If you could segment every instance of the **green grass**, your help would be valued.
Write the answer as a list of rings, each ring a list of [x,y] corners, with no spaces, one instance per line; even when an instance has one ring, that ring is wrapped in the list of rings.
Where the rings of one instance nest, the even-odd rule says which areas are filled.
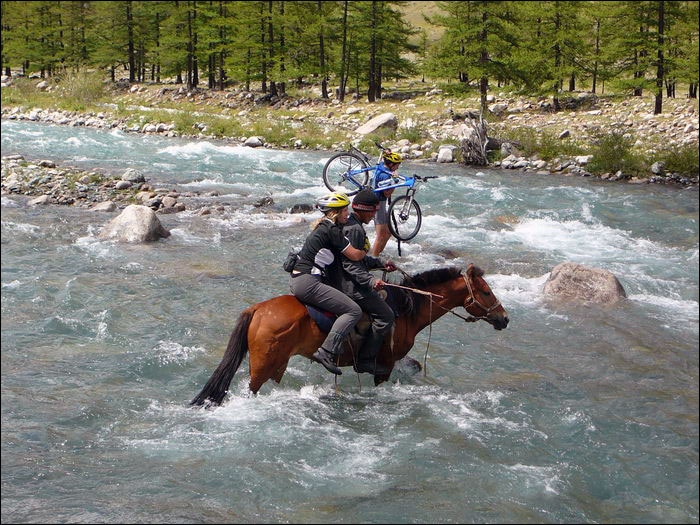
[[[587,153],[585,149],[569,139],[560,139],[552,133],[543,131],[539,132],[533,128],[525,127],[520,127],[509,129],[504,131],[503,138],[507,140],[518,142],[520,145],[519,149],[525,157],[538,157],[543,160],[547,161],[560,156],[570,156],[581,155]]]
[[[418,125],[416,125],[409,127],[400,129],[397,131],[397,135],[398,139],[406,139],[413,143],[418,143],[428,138],[429,135],[426,129]]]

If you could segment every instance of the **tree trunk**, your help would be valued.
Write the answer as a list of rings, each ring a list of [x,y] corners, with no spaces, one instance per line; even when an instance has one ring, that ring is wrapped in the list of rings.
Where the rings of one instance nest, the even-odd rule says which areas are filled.
[[[196,0],[192,2],[193,10],[193,16],[192,20],[193,28],[192,53],[193,77],[193,87],[197,87],[199,83],[199,79],[198,70],[199,69],[198,62],[197,54],[198,34],[196,30],[195,22],[197,17],[197,4]]]
[[[482,15],[482,30],[480,35],[481,47],[480,57],[479,59],[482,70],[482,75],[480,81],[480,107],[481,115],[484,115],[487,109],[488,78],[485,73],[485,69],[489,59],[487,45],[488,34],[487,29],[487,24],[488,16],[485,10]]]
[[[246,70],[245,77],[246,91],[249,92],[250,90],[250,73],[251,53],[251,49],[247,47],[246,64]]]
[[[596,88],[598,72],[599,63],[598,63],[600,51],[600,27],[601,23],[600,19],[596,19],[596,27],[595,50],[595,57],[593,70],[592,75],[592,87],[591,91],[594,95],[596,92]]]
[[[224,67],[225,59],[225,53],[223,50],[218,53],[219,77],[219,90],[224,90],[225,82],[225,71]],[[223,0],[219,0],[219,9],[218,13],[221,19],[225,19],[226,11]],[[223,45],[225,41],[226,33],[225,29],[222,25],[219,30],[219,35],[220,43]]]
[[[554,47],[555,55],[555,67],[556,73],[558,76],[561,63],[561,52],[558,39],[561,23],[560,24],[559,2],[555,2],[556,15],[555,18],[555,27],[557,38],[557,42]],[[558,94],[560,87],[561,80],[559,77],[552,88],[554,89],[553,102],[554,110],[558,112],[561,109],[559,101]]]
[[[465,119],[465,123],[471,124],[472,130],[468,137],[462,139],[460,143],[463,158],[462,163],[469,165],[484,166],[488,164],[488,160],[486,148],[488,140],[486,128],[486,123],[480,115],[478,125],[475,119]]]
[[[368,91],[368,102],[374,102],[376,93],[375,89],[376,45],[376,1],[372,0],[372,11],[370,47],[369,79],[368,77],[369,84]]]
[[[212,52],[208,56],[208,89],[213,90],[216,82],[215,75],[216,65],[215,56]]]
[[[348,0],[343,1],[343,25],[342,48],[341,57],[340,80],[338,99],[342,102],[344,101],[347,78],[346,71],[346,64],[348,60],[347,53],[347,22]]]
[[[132,4],[131,0],[127,0],[125,5],[126,5],[127,30],[128,36],[128,53],[129,75],[130,82],[134,82],[136,78],[134,49],[133,34],[132,8]]]
[[[280,22],[282,24],[279,31],[280,51],[280,75],[282,80],[278,84],[279,93],[284,94],[286,91],[286,72],[285,59],[286,55],[285,40],[285,31],[286,29],[284,25],[284,1],[279,2]]]
[[[273,9],[273,4],[272,0],[268,0],[268,56],[270,63],[270,72],[272,77],[272,72],[274,65],[274,32],[272,15]],[[270,84],[270,94],[277,98],[278,94],[276,83],[271,77]]]
[[[325,67],[324,31],[321,13],[322,9],[322,4],[321,0],[317,0],[318,14],[320,22],[319,23],[319,38],[320,60],[320,73],[322,77],[322,99],[328,99],[327,80],[327,75]]]
[[[261,30],[260,34],[261,36],[260,40],[261,44],[262,80],[262,92],[267,94],[267,63],[265,55],[265,20],[263,15],[264,13],[264,6],[263,2],[260,2],[260,16]]]
[[[662,0],[657,2],[658,23],[657,30],[657,42],[658,46],[657,59],[657,64],[656,93],[654,114],[660,114],[662,111],[663,85],[664,79],[664,56],[663,52],[664,38],[664,14],[665,2]]]
[[[575,91],[576,88],[575,87],[576,82],[575,79],[575,73],[572,73],[572,74],[569,80],[569,91],[571,92]]]

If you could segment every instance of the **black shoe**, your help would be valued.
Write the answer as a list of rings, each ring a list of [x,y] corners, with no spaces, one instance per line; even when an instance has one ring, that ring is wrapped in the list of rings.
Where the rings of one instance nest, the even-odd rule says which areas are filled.
[[[336,375],[342,375],[342,371],[335,365],[334,358],[335,356],[322,348],[319,348],[312,356],[320,363],[330,372]]]

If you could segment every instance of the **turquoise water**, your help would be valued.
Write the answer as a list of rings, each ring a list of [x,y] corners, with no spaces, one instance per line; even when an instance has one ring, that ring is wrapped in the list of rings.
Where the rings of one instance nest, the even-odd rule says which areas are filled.
[[[401,259],[392,241],[387,250],[405,270],[416,272],[443,265],[477,263],[510,315],[510,327],[499,333],[483,322],[468,325],[449,315],[434,324],[426,377],[395,371],[390,382],[374,388],[366,375],[343,374],[337,394],[330,375],[317,364],[294,357],[280,385],[267,383],[256,398],[247,397],[247,361],[235,377],[227,403],[212,411],[188,409],[188,404],[218,364],[237,316],[246,306],[288,291],[287,275],[279,267],[290,246],[300,245],[315,214],[291,215],[288,209],[324,193],[320,173],[328,153],[257,149],[27,122],[2,121],[2,152],[119,173],[128,166],[142,170],[156,185],[223,194],[200,201],[232,203],[224,216],[197,217],[190,212],[160,217],[173,236],[149,245],[121,245],[96,239],[102,225],[114,215],[56,206],[29,208],[19,195],[2,196],[2,521],[19,522],[698,522],[698,189],[643,187],[569,178],[466,169],[454,166],[405,163],[407,173],[440,175],[418,192],[425,223],[415,242],[403,245]],[[626,289],[629,298],[615,307],[556,306],[543,300],[541,288],[553,266],[568,260],[612,270]],[[428,334],[424,332],[409,355],[422,361]],[[254,208],[253,203],[269,194],[275,199],[272,208]]]

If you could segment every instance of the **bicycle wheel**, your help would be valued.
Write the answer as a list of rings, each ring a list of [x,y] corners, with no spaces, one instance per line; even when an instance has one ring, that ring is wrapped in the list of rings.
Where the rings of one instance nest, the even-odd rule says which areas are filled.
[[[323,179],[324,183],[328,189],[334,192],[342,192],[349,196],[356,194],[361,188],[350,179],[347,175],[348,172],[370,167],[366,161],[357,154],[349,152],[342,152],[334,155],[328,160],[323,169]],[[363,187],[367,185],[369,174],[367,170],[363,172],[352,176],[355,181]]]
[[[415,200],[409,200],[408,196],[404,195],[392,201],[388,211],[389,219],[388,227],[392,235],[398,239],[404,241],[409,240],[416,236],[421,226],[422,220],[422,213],[418,204]]]

